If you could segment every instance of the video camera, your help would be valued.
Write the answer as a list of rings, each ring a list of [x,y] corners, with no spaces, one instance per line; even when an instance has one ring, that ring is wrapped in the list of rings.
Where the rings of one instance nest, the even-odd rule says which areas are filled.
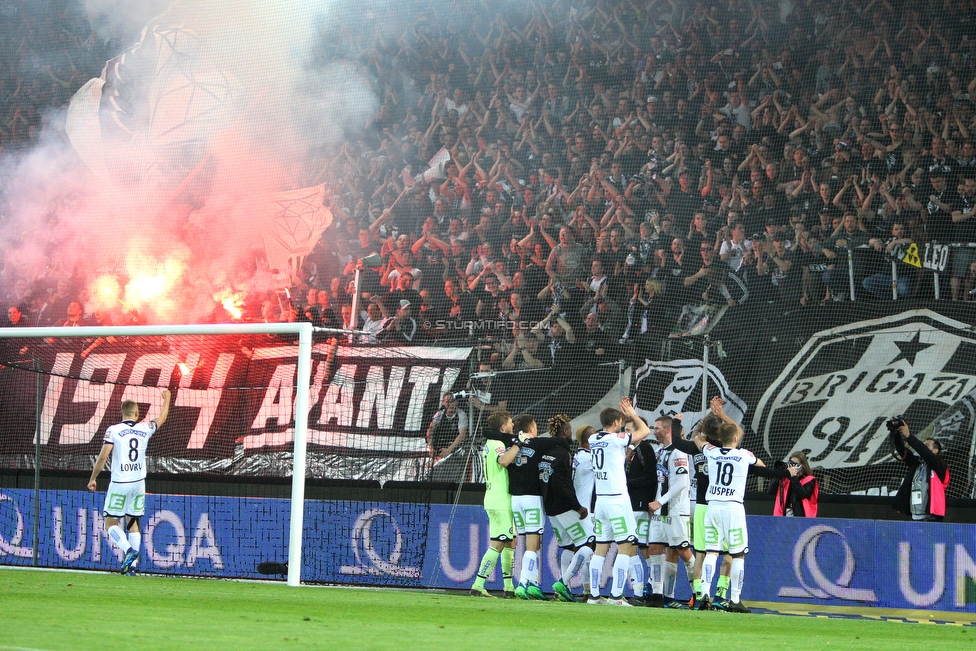
[[[886,422],[886,426],[891,434],[892,433],[899,431],[902,426],[906,424],[903,418],[899,415],[890,417]]]

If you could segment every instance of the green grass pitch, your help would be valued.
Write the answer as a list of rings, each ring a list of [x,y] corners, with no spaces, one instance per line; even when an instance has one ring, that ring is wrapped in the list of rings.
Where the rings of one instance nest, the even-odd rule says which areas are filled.
[[[538,649],[555,650],[660,648],[671,650],[810,650],[855,649],[891,651],[929,649],[976,649],[976,628],[877,621],[678,611],[484,599],[438,592],[314,587],[290,588],[281,583],[242,582],[150,576],[123,577],[117,574],[0,569],[0,649],[89,650],[101,648],[150,650],[229,649],[444,649]]]

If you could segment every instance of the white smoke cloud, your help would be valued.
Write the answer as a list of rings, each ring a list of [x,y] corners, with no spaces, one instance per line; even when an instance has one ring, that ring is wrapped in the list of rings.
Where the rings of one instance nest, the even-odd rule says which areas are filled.
[[[322,25],[334,18],[334,2],[311,3],[294,0],[197,0],[172,3],[86,0],[86,9],[102,35],[121,38],[143,25],[140,43],[110,62],[101,80],[83,89],[92,99],[86,106],[77,96],[68,120],[70,141],[54,132],[6,171],[5,193],[10,199],[3,237],[5,285],[16,279],[70,275],[88,280],[92,307],[106,308],[119,303],[148,312],[152,321],[180,322],[203,319],[227,293],[269,289],[277,281],[258,265],[272,194],[301,187],[317,170],[311,170],[312,152],[337,144],[346,134],[362,129],[379,105],[368,81],[354,65],[340,59],[312,61]],[[122,294],[116,295],[111,276],[117,277]]]
[[[137,40],[139,34],[148,21],[163,11],[170,4],[161,0],[84,0],[83,5],[93,30],[102,38],[128,44]]]

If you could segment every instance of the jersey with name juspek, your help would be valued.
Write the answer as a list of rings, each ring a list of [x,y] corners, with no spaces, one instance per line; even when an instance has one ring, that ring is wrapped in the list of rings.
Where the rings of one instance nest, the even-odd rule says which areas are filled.
[[[149,439],[156,431],[157,427],[155,421],[137,423],[128,420],[108,428],[103,439],[104,443],[113,445],[111,470],[112,482],[117,483],[129,483],[144,480],[147,474],[146,463],[146,452]]]
[[[746,490],[746,483],[749,467],[757,462],[754,454],[748,450],[732,448],[721,448],[708,444],[703,447],[702,451],[708,460],[709,486],[707,496],[709,505],[719,502],[726,502],[743,503]]]
[[[631,441],[631,434],[627,432],[614,433],[602,431],[591,436],[589,440],[596,491],[596,496],[628,496],[626,477],[626,451]]]

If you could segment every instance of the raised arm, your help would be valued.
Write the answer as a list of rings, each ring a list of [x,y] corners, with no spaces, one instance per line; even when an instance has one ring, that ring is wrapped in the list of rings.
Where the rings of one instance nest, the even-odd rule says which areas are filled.
[[[631,437],[631,443],[636,444],[646,438],[651,432],[651,430],[643,419],[637,413],[631,401],[627,396],[620,400],[619,407],[622,414],[634,423],[635,429]]]
[[[169,389],[163,388],[160,393],[163,399],[163,404],[159,416],[158,416],[152,420],[156,423],[157,428],[161,427],[167,420],[170,407],[171,393]]]

